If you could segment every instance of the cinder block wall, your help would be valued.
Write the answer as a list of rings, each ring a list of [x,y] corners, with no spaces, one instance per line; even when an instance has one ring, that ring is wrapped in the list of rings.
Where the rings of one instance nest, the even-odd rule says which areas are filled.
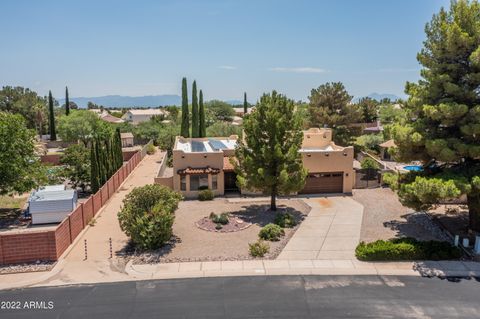
[[[58,260],[84,228],[114,193],[133,170],[138,165],[145,153],[143,150],[135,153],[124,166],[117,171],[98,192],[90,197],[86,202],[82,203],[59,224],[55,230],[43,231],[25,231],[0,234],[0,264],[10,264],[34,262],[38,260],[51,261]]]

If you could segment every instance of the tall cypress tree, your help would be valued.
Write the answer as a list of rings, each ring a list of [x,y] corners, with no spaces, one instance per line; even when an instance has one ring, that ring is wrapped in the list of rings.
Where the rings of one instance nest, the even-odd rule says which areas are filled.
[[[205,116],[205,112],[203,100],[203,94],[202,90],[200,90],[199,95],[199,137],[206,137],[206,129]]]
[[[187,79],[184,77],[182,80],[182,113],[181,132],[181,136],[185,137],[189,137],[190,136],[189,131],[189,113],[188,100],[187,83]]]
[[[116,128],[116,151],[117,165],[117,169],[119,169],[122,167],[123,163],[122,145],[121,142],[121,133],[119,128]]]
[[[197,92],[196,81],[194,81],[192,87],[192,137],[199,137],[199,122],[198,105]]]
[[[53,103],[53,99],[51,91],[49,91],[48,103],[49,109],[49,122],[50,140],[52,141],[56,141],[56,136],[55,121],[55,117]]]
[[[243,104],[244,110],[244,115],[246,115],[248,111],[248,107],[247,96],[246,92],[244,92],[244,100]]]
[[[68,116],[70,112],[69,99],[68,87],[66,87],[65,98],[65,114]]]
[[[91,189],[93,193],[97,192],[100,186],[99,175],[99,170],[97,154],[96,147],[96,142],[92,141],[90,149],[91,172],[90,177]]]

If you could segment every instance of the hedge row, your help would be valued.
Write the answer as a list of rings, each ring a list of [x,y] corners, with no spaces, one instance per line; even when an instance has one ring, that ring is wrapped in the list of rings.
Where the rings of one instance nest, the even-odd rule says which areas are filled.
[[[359,260],[368,261],[419,260],[442,260],[457,259],[462,256],[461,250],[447,242],[433,241],[419,241],[413,238],[398,238],[385,241],[386,240],[380,240],[370,243],[361,242],[356,249],[356,255]]]

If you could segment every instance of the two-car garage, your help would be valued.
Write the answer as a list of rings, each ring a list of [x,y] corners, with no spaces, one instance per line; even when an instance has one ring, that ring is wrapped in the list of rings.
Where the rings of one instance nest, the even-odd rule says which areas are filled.
[[[306,179],[305,187],[298,193],[304,194],[327,193],[343,193],[343,172],[320,172],[318,173],[309,173]]]

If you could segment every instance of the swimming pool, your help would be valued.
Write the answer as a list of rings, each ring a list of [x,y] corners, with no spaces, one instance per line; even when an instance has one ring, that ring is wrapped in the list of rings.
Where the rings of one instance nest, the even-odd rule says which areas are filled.
[[[402,167],[404,168],[403,169],[410,171],[422,171],[423,169],[424,168],[420,165],[407,165]]]

